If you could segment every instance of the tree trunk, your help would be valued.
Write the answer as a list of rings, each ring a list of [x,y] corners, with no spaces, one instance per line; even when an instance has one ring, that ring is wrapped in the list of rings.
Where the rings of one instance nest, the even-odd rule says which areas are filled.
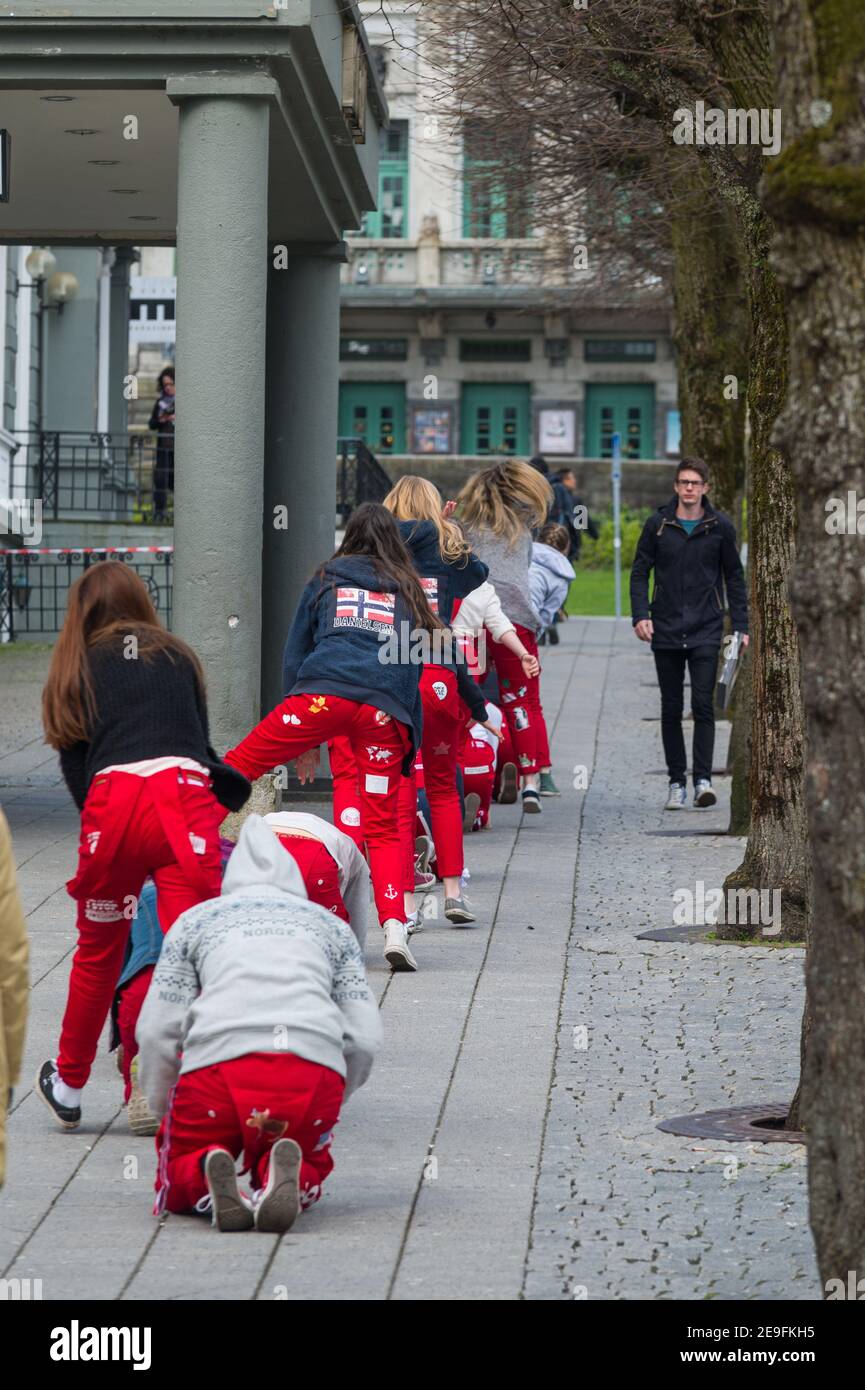
[[[704,458],[711,468],[711,500],[718,509],[731,514],[744,479],[744,430],[750,324],[735,232],[728,209],[718,198],[708,169],[692,150],[680,148],[681,167],[677,169],[675,197],[671,207],[671,236],[674,258],[675,341],[683,454]]]
[[[798,482],[799,548],[792,592],[801,636],[808,738],[807,810],[814,849],[814,928],[807,973],[811,1026],[805,1075],[803,1110],[808,1131],[811,1220],[823,1281],[865,1271],[865,798],[862,775],[865,758],[865,571],[861,526],[833,531],[831,499],[865,496],[865,168],[865,3],[861,0],[772,0],[775,58],[785,129],[785,147],[766,175],[766,204],[780,228],[773,252],[786,295],[790,332],[790,394],[778,428]]]
[[[795,499],[792,476],[786,462],[771,441],[771,432],[786,396],[786,324],[778,287],[768,261],[769,221],[749,199],[739,199],[743,261],[747,267],[752,329],[748,399],[750,428],[749,576],[752,655],[752,711],[750,785],[751,821],[744,861],[724,882],[727,892],[751,888],[780,891],[782,938],[795,941],[806,940],[809,908],[810,879],[804,792],[804,720],[801,695],[798,638],[789,605],[787,586],[794,553]],[[761,922],[745,921],[718,927],[722,939],[761,939]]]

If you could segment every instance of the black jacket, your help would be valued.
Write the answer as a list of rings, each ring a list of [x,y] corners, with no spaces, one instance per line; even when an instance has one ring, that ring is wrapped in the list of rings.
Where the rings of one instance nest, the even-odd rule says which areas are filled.
[[[210,742],[206,704],[192,665],[184,656],[162,650],[136,660],[126,660],[122,636],[95,643],[88,651],[87,658],[97,711],[87,740],[60,751],[61,768],[68,787],[80,810],[94,775],[107,766],[166,756],[190,757],[209,769],[216,799],[229,810],[240,810],[252,790],[245,776],[219,759]]]
[[[410,552],[427,594],[428,603],[449,628],[460,601],[486,581],[489,569],[473,553],[461,564],[445,561],[441,555],[436,527],[429,521],[406,521],[398,523],[402,538]],[[475,722],[485,722],[487,717],[486,704],[478,685],[471,679],[463,663],[457,663],[455,667],[460,697],[467,706]]]
[[[331,694],[381,709],[408,727],[414,743],[404,761],[403,770],[407,772],[421,741],[422,719],[419,679],[422,667],[401,662],[383,663],[381,657],[383,640],[414,626],[409,606],[393,581],[383,579],[369,558],[360,555],[331,558],[323,567],[323,578],[316,576],[304,587],[283,655],[283,694],[303,693]]]
[[[645,522],[631,571],[630,592],[633,625],[646,618],[653,621],[652,650],[688,649],[704,645],[720,645],[723,632],[723,585],[726,589],[733,631],[748,633],[747,597],[743,570],[738,554],[735,529],[730,519],[703,499],[704,515],[690,535],[675,517],[679,499],[674,498]],[[651,605],[648,596],[649,571],[654,569],[654,587]]]

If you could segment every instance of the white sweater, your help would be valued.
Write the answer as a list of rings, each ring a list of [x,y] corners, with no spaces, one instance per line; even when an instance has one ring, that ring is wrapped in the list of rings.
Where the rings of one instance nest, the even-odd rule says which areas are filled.
[[[452,630],[457,637],[468,637],[477,642],[484,630],[488,631],[494,640],[499,641],[509,632],[515,631],[514,625],[504,613],[494,585],[487,580],[463,599],[451,625]],[[482,673],[487,667],[483,648],[478,644],[478,668]]]
[[[135,1031],[139,1044],[139,1081],[155,1116],[163,1115],[178,1075],[256,1052],[291,1053],[329,1068],[346,1078],[346,1097],[366,1080],[383,1038],[379,1010],[368,985],[359,944],[348,925],[321,906],[308,902],[299,868],[259,816],[247,818],[223,879],[222,895],[183,912],[168,933]]]

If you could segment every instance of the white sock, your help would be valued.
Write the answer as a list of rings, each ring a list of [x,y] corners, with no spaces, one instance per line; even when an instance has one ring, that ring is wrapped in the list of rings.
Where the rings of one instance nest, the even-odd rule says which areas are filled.
[[[69,1086],[60,1078],[59,1073],[55,1070],[52,1079],[52,1088],[55,1100],[62,1105],[72,1108],[79,1106],[83,1088],[76,1089]]]

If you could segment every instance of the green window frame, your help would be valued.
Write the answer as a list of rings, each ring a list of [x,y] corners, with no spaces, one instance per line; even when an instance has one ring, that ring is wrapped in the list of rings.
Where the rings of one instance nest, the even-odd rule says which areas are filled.
[[[365,214],[362,236],[380,239],[402,238],[408,235],[409,193],[409,120],[393,120],[388,129],[380,132],[380,152],[377,211]]]
[[[526,197],[508,187],[507,164],[498,152],[495,135],[480,121],[468,121],[465,127],[463,145],[463,237],[470,238],[501,239],[511,237],[521,238],[529,235]]]

